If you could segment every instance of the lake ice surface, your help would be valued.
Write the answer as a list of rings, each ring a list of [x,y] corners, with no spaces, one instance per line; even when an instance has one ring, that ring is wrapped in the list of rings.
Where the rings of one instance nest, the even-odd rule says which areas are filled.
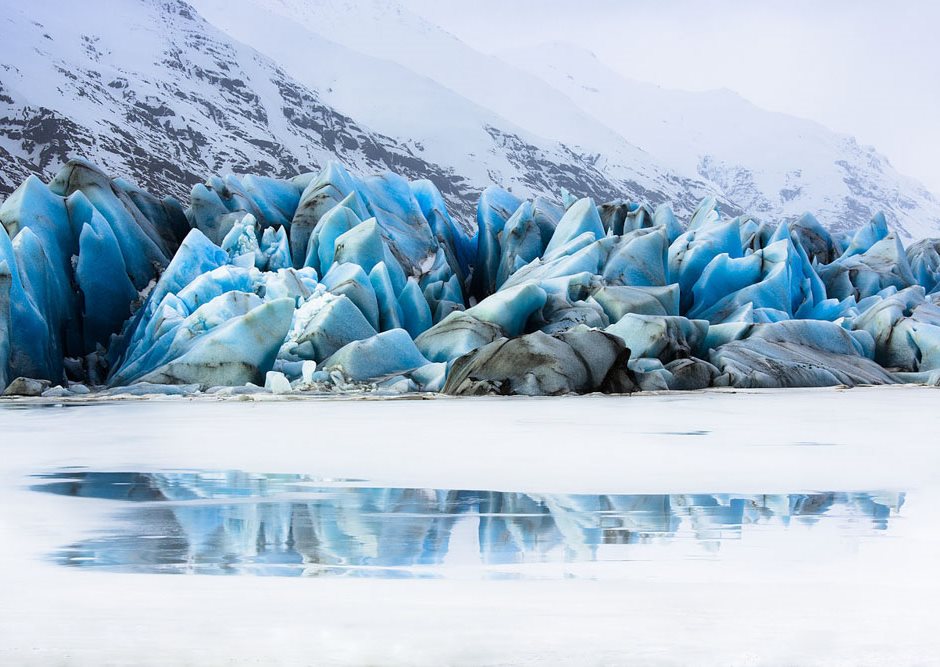
[[[0,402],[0,663],[7,664],[711,664],[931,664],[939,654],[940,578],[938,411],[939,389],[883,386],[871,389],[732,392],[543,399],[238,401],[162,400],[63,406]]]

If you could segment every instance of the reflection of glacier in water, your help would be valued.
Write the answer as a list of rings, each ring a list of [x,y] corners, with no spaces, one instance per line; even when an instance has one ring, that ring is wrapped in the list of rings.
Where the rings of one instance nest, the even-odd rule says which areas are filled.
[[[65,495],[134,502],[119,515],[121,522],[101,535],[66,547],[55,558],[68,565],[138,572],[277,575],[446,576],[445,566],[470,567],[477,576],[545,576],[546,571],[526,567],[541,563],[569,565],[592,562],[640,560],[652,557],[643,551],[655,545],[679,546],[683,558],[716,558],[722,544],[761,531],[784,531],[824,522],[844,537],[865,537],[886,530],[903,503],[903,493],[832,492],[773,495],[711,494],[635,495],[575,495],[370,487],[353,480],[325,480],[303,475],[196,472],[143,473],[75,471],[45,475],[37,490]]]

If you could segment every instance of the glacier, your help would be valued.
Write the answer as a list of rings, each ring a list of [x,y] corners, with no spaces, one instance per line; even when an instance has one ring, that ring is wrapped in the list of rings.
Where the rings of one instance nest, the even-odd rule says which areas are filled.
[[[940,382],[940,240],[922,240],[906,248],[880,213],[855,233],[830,233],[811,215],[774,223],[747,215],[725,217],[716,198],[705,198],[683,226],[668,205],[621,200],[599,203],[562,192],[558,202],[545,195],[527,201],[494,185],[480,193],[475,226],[460,224],[431,180],[410,181],[394,173],[357,175],[338,163],[288,179],[248,175],[213,176],[193,188],[188,205],[157,197],[82,160],[70,160],[48,184],[31,175],[0,207],[0,382],[11,393],[48,390],[58,396],[137,384],[170,393],[168,386],[278,388],[278,392],[349,390],[541,395],[739,387],[785,387]]]

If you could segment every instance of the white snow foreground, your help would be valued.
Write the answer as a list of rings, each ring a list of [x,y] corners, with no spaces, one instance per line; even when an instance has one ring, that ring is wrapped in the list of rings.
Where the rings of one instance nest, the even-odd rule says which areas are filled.
[[[933,573],[940,554],[936,446],[936,388],[884,387],[758,392],[747,397],[719,394],[472,401],[268,403],[261,405],[151,402],[32,410],[0,408],[0,429],[7,444],[0,466],[0,521],[5,539],[0,555],[0,661],[6,664],[143,665],[193,663],[460,665],[596,664],[739,665],[927,664],[940,652],[935,625],[940,589]],[[543,494],[698,493],[780,494],[832,490],[904,493],[905,503],[884,534],[856,537],[826,529],[838,516],[784,532],[757,529],[696,559],[679,558],[672,549],[640,544],[637,558],[608,563],[495,568],[494,572],[523,572],[524,578],[479,578],[480,558],[472,552],[452,552],[438,579],[368,579],[344,577],[225,577],[118,573],[56,564],[49,554],[108,532],[128,506],[115,501],[35,492],[36,475],[62,471],[272,471],[308,474],[323,480],[362,480],[358,486],[415,489],[489,489]],[[416,436],[416,424],[423,433],[447,432],[447,440]],[[451,537],[454,544],[475,539],[472,532]],[[766,429],[768,415],[797,416],[778,420]]]

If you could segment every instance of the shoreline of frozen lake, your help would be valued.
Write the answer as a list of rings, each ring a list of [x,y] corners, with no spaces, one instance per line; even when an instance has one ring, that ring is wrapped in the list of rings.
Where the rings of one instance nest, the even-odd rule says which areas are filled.
[[[940,653],[934,620],[940,611],[940,584],[934,570],[940,554],[940,450],[936,445],[938,392],[925,386],[872,388],[684,393],[525,399],[361,400],[113,400],[81,404],[16,400],[0,402],[0,529],[7,539],[0,556],[0,661],[18,664],[168,664],[535,664],[924,664]],[[800,541],[763,534],[756,546],[750,537],[725,548],[716,559],[692,560],[651,557],[614,566],[617,576],[570,580],[384,579],[177,576],[115,573],[64,567],[50,557],[58,548],[96,536],[114,522],[114,506],[107,500],[37,493],[35,476],[65,469],[121,471],[220,470],[306,474],[328,479],[355,479],[388,488],[468,489],[563,494],[783,493],[876,490],[906,494],[903,506],[883,535],[859,540],[813,527]]]
[[[835,392],[858,391],[862,392],[921,391],[939,390],[940,386],[921,383],[905,383],[885,385],[859,385],[854,387],[843,385],[816,387],[765,388],[712,387],[690,390],[637,391],[623,394],[598,392],[552,396],[545,395],[531,396],[519,394],[513,395],[458,396],[437,392],[396,392],[379,388],[324,391],[293,390],[286,393],[277,393],[259,386],[249,385],[242,387],[214,387],[206,391],[155,391],[149,394],[138,390],[143,384],[92,390],[87,393],[64,393],[60,395],[33,396],[13,395],[0,396],[0,410],[5,406],[15,406],[72,404],[76,405],[136,401],[206,401],[211,402],[242,401],[279,402],[376,400],[381,401],[437,400],[446,401],[523,401],[606,398],[616,399],[693,396],[719,394],[769,395],[786,396],[792,393],[818,392],[827,394]],[[159,385],[171,390],[175,385]]]

